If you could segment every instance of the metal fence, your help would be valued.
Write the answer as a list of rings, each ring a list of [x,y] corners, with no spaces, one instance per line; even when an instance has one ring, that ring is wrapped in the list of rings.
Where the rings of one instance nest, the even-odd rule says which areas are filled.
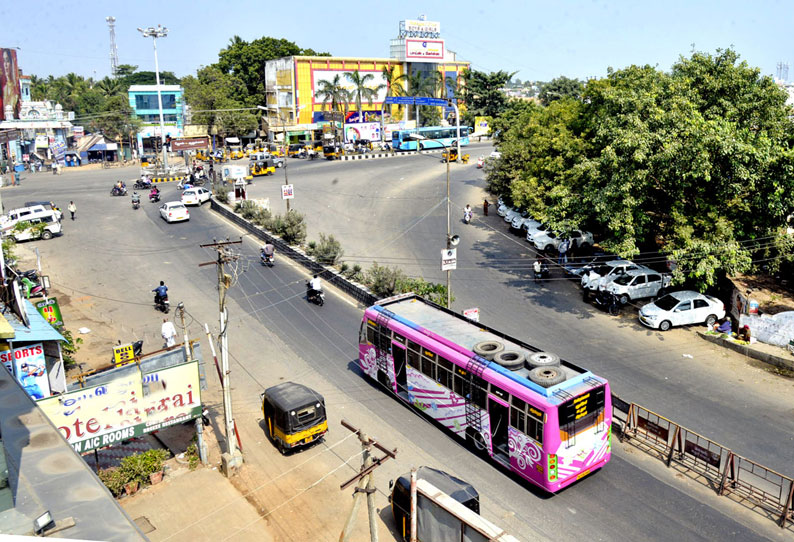
[[[779,526],[784,529],[794,518],[794,480],[733,452],[728,448],[637,404],[624,401],[612,394],[613,412],[613,425],[619,430],[621,439],[637,439],[650,451],[657,452],[669,468],[673,463],[701,476],[719,495],[733,495],[755,503],[776,519]]]

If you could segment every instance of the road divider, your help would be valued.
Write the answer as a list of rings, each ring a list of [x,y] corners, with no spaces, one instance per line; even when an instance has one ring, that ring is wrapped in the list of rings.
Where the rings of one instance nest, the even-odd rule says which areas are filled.
[[[160,183],[177,181],[181,181],[185,179],[187,177],[183,176],[176,176],[174,177],[159,177],[153,178],[150,180],[154,183]]]
[[[419,154],[433,154],[441,152],[444,149],[436,149],[434,150],[412,151],[389,152],[367,153],[362,154],[346,155],[341,156],[339,160],[363,160],[372,159],[389,158],[405,156],[411,156]]]
[[[278,253],[289,258],[303,266],[312,274],[317,274],[325,281],[330,283],[354,298],[365,306],[371,306],[377,301],[377,297],[373,295],[367,287],[343,276],[334,268],[319,263],[309,256],[301,249],[288,244],[279,237],[272,234],[238,215],[228,206],[218,202],[212,197],[211,201],[211,210],[242,228],[258,239],[270,242],[276,247]]]
[[[627,440],[636,443],[638,448],[664,461],[668,467],[674,466],[693,474],[695,479],[714,489],[717,494],[752,503],[762,515],[773,517],[781,528],[786,528],[794,518],[794,480],[735,453],[728,448],[637,404],[625,402],[613,394],[613,427],[619,431],[620,441]]]

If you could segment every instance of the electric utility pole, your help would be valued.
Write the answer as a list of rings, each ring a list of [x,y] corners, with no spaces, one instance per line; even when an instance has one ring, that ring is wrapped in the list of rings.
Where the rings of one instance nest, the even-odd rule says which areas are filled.
[[[354,427],[343,419],[341,423],[344,427],[357,434],[363,449],[363,462],[359,473],[349,480],[340,485],[340,489],[345,489],[357,481],[359,481],[354,490],[354,501],[350,514],[347,519],[340,537],[340,542],[349,542],[362,495],[366,495],[367,501],[369,523],[371,542],[378,542],[377,521],[377,515],[375,505],[375,497],[374,470],[389,458],[396,458],[397,449],[389,450],[376,441],[370,438],[362,431]],[[384,453],[385,455],[379,458],[374,458],[371,450],[373,446]]]
[[[226,272],[225,265],[235,263],[239,260],[239,256],[229,246],[242,244],[242,240],[232,241],[224,241],[200,245],[201,248],[211,248],[216,250],[218,254],[217,261],[198,264],[199,266],[216,265],[218,274],[220,341],[224,414],[226,445],[226,453],[223,459],[227,476],[231,468],[238,467],[242,461],[242,456],[236,443],[235,434],[235,425],[232,413],[232,407],[229,364],[228,359],[228,312],[226,306],[226,295],[233,282],[234,278],[232,274]]]

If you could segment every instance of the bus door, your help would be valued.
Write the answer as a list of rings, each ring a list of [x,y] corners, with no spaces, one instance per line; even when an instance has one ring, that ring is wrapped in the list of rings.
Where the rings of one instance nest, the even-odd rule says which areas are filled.
[[[488,411],[490,423],[490,428],[492,444],[492,453],[495,458],[509,461],[508,433],[509,411],[508,404],[492,395],[488,396]]]
[[[396,385],[396,393],[407,397],[406,357],[405,345],[396,342],[392,342],[392,354],[394,365],[394,370]]]

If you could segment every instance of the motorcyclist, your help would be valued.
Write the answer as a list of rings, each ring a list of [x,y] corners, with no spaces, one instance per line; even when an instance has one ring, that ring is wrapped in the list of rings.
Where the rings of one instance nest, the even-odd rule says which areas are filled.
[[[542,261],[539,256],[534,263],[533,266],[534,273],[534,277],[536,282],[541,279],[544,275],[548,273],[548,266]]]
[[[322,284],[321,280],[317,274],[314,274],[313,278],[309,281],[310,295],[319,295],[322,291]]]
[[[159,286],[152,290],[155,294],[155,304],[160,304],[167,296],[168,287],[163,283],[165,282],[161,280]]]
[[[275,247],[272,243],[268,242],[261,247],[260,252],[261,256],[269,258],[273,257],[275,253]]]
[[[159,189],[155,186],[153,186],[149,194],[149,200],[159,197],[160,193]]]
[[[464,219],[467,223],[471,220],[472,216],[472,210],[469,204],[467,204],[464,209]]]
[[[140,197],[138,193],[134,191],[131,197],[131,201],[134,207],[136,204],[140,204]]]

